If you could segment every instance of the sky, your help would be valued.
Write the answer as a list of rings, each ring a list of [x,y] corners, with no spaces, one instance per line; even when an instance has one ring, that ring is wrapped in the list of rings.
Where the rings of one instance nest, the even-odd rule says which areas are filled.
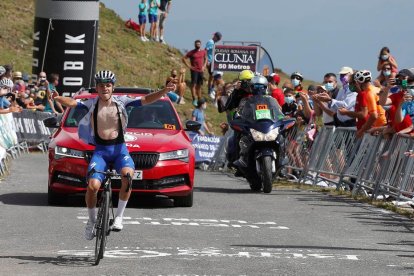
[[[223,35],[223,41],[257,41],[267,50],[273,61],[274,66],[289,74],[296,71],[301,72],[306,79],[321,82],[324,74],[329,72],[338,73],[342,66],[349,66],[355,69],[368,69],[377,75],[376,67],[380,49],[385,46],[389,47],[391,52],[401,69],[414,67],[414,25],[411,17],[414,12],[414,0],[348,0],[344,1],[332,0],[299,0],[295,1],[263,0],[259,1],[247,0],[172,0],[171,11],[165,25],[165,39],[168,44],[181,50],[193,48],[194,40],[200,39],[204,45],[212,36],[213,32],[220,31]],[[130,18],[137,22],[139,0],[101,0],[108,8],[112,9],[124,19]]]

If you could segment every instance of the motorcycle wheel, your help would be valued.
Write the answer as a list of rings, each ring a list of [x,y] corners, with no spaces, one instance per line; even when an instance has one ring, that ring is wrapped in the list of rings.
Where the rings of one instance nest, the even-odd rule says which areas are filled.
[[[273,179],[272,174],[272,158],[269,156],[263,156],[261,159],[260,165],[261,167],[261,177],[263,184],[263,192],[266,193],[270,193],[272,190]]]

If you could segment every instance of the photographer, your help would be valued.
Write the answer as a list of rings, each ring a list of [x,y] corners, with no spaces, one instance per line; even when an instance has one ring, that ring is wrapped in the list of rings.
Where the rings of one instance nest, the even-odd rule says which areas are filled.
[[[21,107],[18,106],[15,101],[16,98],[15,95],[12,91],[13,86],[13,82],[9,79],[5,78],[0,81],[0,114],[5,114],[13,112],[20,112],[22,111]]]
[[[388,125],[391,129],[391,133],[408,133],[412,131],[413,125],[410,115],[414,115],[409,113],[414,113],[412,106],[412,94],[414,83],[414,72],[408,69],[403,69],[397,74],[396,78],[389,79],[389,84],[380,92],[379,103],[384,106],[389,105],[390,107],[388,111]],[[403,112],[403,105],[405,110]]]

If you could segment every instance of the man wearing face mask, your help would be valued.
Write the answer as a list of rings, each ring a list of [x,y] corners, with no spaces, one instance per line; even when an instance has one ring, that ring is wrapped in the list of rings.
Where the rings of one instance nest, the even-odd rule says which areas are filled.
[[[338,91],[336,77],[335,73],[327,73],[324,77],[323,85],[319,89],[319,93],[312,97],[315,103],[315,116],[322,116],[322,121],[325,126],[331,126],[335,125],[334,116],[337,113],[329,106],[328,102],[335,98],[336,94],[334,97],[333,93]]]
[[[390,79],[389,84],[380,92],[380,96],[379,103],[382,105],[389,105],[390,107],[388,111],[389,116],[388,125],[392,128],[393,132],[400,133],[407,133],[412,131],[413,126],[410,114],[409,112],[413,113],[414,113],[411,103],[412,103],[412,97],[414,94],[414,73],[408,69],[402,69],[397,75],[397,79],[403,82],[407,82],[407,85],[395,86],[396,79]],[[408,108],[405,108],[408,112],[403,112],[403,108],[404,104]]]
[[[295,116],[298,109],[298,104],[297,106],[296,100],[294,96],[294,90],[288,87],[287,86],[284,90],[284,103],[282,106],[282,112],[285,116],[293,118]]]
[[[331,97],[326,92],[318,96],[319,101],[328,102],[328,108],[335,112],[334,117],[334,123],[336,127],[352,127],[356,126],[356,119],[339,113],[339,109],[343,108],[350,111],[354,111],[357,94],[355,91],[351,91],[349,86],[349,82],[353,72],[352,68],[348,67],[342,67],[339,73],[342,86],[337,95],[336,98]],[[325,88],[329,87],[331,90],[333,86],[329,82],[325,84]],[[328,81],[335,79],[331,76],[327,78]]]
[[[290,77],[292,85],[293,85],[295,93],[296,92],[302,92],[303,90],[302,84],[303,78],[302,74],[299,72],[293,72]]]

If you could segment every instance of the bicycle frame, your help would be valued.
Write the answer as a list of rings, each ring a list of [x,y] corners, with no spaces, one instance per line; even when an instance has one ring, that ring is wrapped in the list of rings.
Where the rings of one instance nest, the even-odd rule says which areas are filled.
[[[99,206],[97,218],[94,229],[96,238],[95,249],[95,265],[98,265],[100,260],[104,257],[104,254],[107,240],[107,236],[109,236],[111,230],[111,226],[115,218],[113,209],[112,198],[112,190],[111,183],[112,177],[119,176],[121,175],[116,174],[109,170],[105,172],[97,171],[93,169],[88,173],[88,179],[94,173],[101,173],[105,175],[104,181],[101,185],[103,189],[101,196],[99,200]],[[127,190],[130,190],[132,187],[132,177],[128,174],[127,176],[129,183]],[[109,210],[111,210],[112,215],[112,219],[109,219]]]

